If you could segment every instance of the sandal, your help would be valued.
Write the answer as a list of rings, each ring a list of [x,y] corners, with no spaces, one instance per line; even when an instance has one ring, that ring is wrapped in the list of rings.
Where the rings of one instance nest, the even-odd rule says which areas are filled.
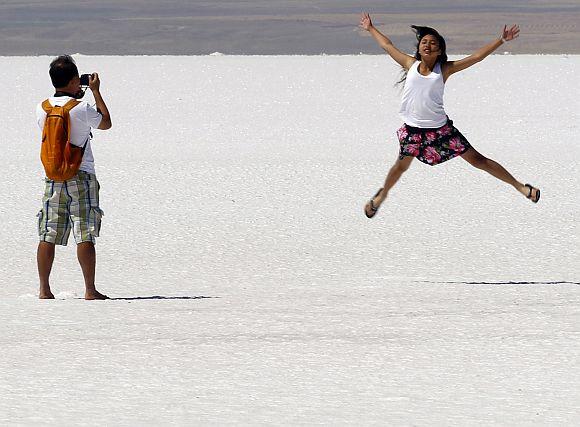
[[[529,184],[525,184],[525,188],[526,186],[529,190],[529,192],[527,196],[525,196],[533,202],[533,203],[537,203],[539,201],[540,197],[540,190],[536,188]],[[535,197],[532,197],[532,193],[535,188],[536,192]]]
[[[383,189],[384,188],[380,188],[377,192],[369,201],[365,207],[364,212],[365,210],[365,214],[369,219],[375,216],[380,206],[379,207],[375,207],[373,200],[378,196]],[[367,206],[369,206],[370,204],[370,208],[371,209],[367,210]]]

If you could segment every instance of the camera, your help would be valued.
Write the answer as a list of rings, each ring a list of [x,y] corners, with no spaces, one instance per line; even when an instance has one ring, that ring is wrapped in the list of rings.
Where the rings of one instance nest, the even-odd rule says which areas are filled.
[[[83,86],[89,86],[89,81],[91,74],[82,74],[80,77],[80,85]]]

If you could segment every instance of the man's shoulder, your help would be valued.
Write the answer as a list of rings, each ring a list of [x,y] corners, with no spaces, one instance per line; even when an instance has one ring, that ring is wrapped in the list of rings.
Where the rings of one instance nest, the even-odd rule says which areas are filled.
[[[87,101],[77,100],[75,100],[79,103],[74,107],[73,106],[73,110],[78,110],[85,111],[92,107],[90,105]]]
[[[76,100],[71,97],[49,97],[37,104],[36,112],[39,119],[45,115],[46,111],[43,106],[44,102],[48,101],[51,106],[62,106],[72,100],[74,100],[79,103],[70,110],[70,117],[76,121],[86,122],[89,126],[93,126],[92,121],[96,120],[96,117],[101,117],[98,112],[89,102],[81,100]]]
[[[39,102],[38,103],[36,107],[38,109],[36,110],[43,109],[44,103],[48,101],[51,104],[49,105],[53,105],[50,101],[51,98],[49,97],[47,98],[45,98]]]
[[[87,121],[87,114],[91,114],[94,109],[89,102],[81,100],[75,100],[79,103],[71,109],[70,112],[71,117],[74,117],[82,120],[83,121]],[[69,99],[74,101],[74,97]]]
[[[45,98],[39,103],[40,105],[47,100],[48,100],[51,105],[64,105],[70,101],[72,100],[76,101],[79,105],[88,106],[90,106],[89,102],[88,102],[84,100],[74,98],[70,96],[62,96],[54,97],[56,96],[52,96]]]
[[[37,104],[37,108],[43,108],[43,104],[47,101],[52,106],[62,106],[70,101],[75,99],[67,96],[65,97],[48,97],[44,99]],[[76,100],[79,103],[74,108],[80,107],[81,109],[85,108],[86,109],[89,105],[86,101]]]

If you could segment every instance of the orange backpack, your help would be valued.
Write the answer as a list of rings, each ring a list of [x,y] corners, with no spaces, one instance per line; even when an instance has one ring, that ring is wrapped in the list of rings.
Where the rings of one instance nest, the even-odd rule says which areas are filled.
[[[62,106],[52,106],[48,99],[42,103],[42,107],[46,113],[46,117],[42,133],[41,160],[48,178],[55,181],[65,181],[72,178],[78,171],[81,164],[86,144],[82,148],[70,143],[70,110],[79,104],[79,101],[72,99]]]

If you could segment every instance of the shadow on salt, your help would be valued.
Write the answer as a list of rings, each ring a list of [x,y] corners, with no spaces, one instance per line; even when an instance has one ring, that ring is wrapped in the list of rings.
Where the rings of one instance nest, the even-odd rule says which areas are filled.
[[[415,283],[422,283],[445,284],[456,284],[479,285],[563,285],[565,284],[580,285],[580,282],[566,281],[499,281],[495,282],[473,281],[415,281]]]
[[[114,301],[129,301],[150,300],[188,300],[211,299],[221,298],[220,297],[204,296],[162,296],[156,295],[154,296],[147,296],[125,297],[119,297],[109,298],[109,300]]]

